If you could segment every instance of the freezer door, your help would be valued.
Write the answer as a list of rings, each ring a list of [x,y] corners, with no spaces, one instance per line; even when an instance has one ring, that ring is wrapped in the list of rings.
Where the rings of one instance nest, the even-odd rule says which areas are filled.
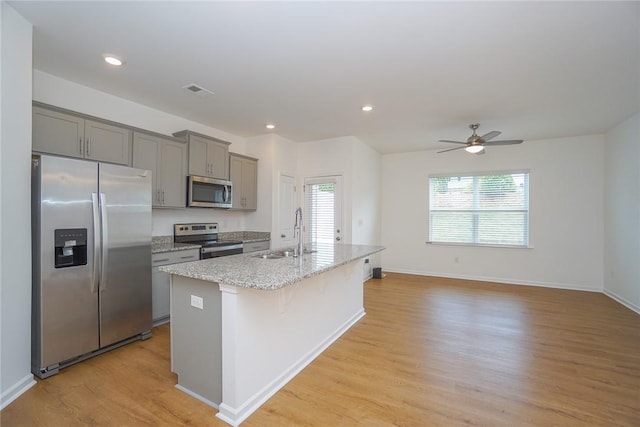
[[[98,349],[99,343],[97,270],[95,262],[94,209],[91,195],[97,193],[98,164],[79,160],[45,156],[34,156],[32,170],[33,313],[32,362],[34,371]],[[72,262],[56,262],[61,260],[61,253],[56,254],[56,240],[63,245],[67,257],[75,250],[86,250],[86,258],[76,265]],[[84,242],[79,239],[86,239],[86,248],[76,248]],[[67,232],[63,229],[76,230]]]
[[[103,252],[100,279],[100,346],[103,347],[150,330],[152,325],[151,302],[151,233],[152,229],[151,214],[151,171],[100,163],[99,168],[99,187],[102,224],[102,236]]]

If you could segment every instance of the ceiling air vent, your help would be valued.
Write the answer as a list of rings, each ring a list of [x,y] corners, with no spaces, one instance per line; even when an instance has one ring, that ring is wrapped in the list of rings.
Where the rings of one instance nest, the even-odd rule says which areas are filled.
[[[213,94],[213,92],[202,87],[196,84],[192,83],[182,87],[184,89],[189,92],[201,97],[205,97]]]

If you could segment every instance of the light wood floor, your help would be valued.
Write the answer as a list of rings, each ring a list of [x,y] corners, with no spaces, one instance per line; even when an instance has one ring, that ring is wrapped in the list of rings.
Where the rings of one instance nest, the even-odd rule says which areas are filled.
[[[365,317],[258,410],[242,426],[460,426],[640,426],[640,316],[601,294],[394,274],[387,274],[386,279],[368,281],[365,286]],[[176,377],[170,371],[168,325],[154,329],[154,337],[113,351],[71,367],[38,384],[2,411],[1,426],[225,426],[213,416],[216,411],[174,388]]]

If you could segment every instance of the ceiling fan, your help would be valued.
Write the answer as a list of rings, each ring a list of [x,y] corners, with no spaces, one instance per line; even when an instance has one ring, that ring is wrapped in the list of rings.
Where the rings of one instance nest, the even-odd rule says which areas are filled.
[[[475,154],[485,154],[484,147],[488,146],[511,145],[523,143],[523,140],[507,140],[489,141],[502,133],[498,131],[492,131],[482,136],[477,136],[476,131],[480,125],[476,123],[474,124],[470,124],[469,127],[473,132],[466,142],[447,140],[438,140],[442,142],[458,144],[462,144],[463,146],[440,151],[437,152],[440,153],[456,150],[464,148],[467,152]]]

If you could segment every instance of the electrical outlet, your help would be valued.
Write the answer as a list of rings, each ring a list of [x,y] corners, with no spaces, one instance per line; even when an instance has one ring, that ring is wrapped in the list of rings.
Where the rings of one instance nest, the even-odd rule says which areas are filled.
[[[203,308],[203,298],[195,295],[192,295],[190,296],[191,300],[191,306],[202,310]]]

